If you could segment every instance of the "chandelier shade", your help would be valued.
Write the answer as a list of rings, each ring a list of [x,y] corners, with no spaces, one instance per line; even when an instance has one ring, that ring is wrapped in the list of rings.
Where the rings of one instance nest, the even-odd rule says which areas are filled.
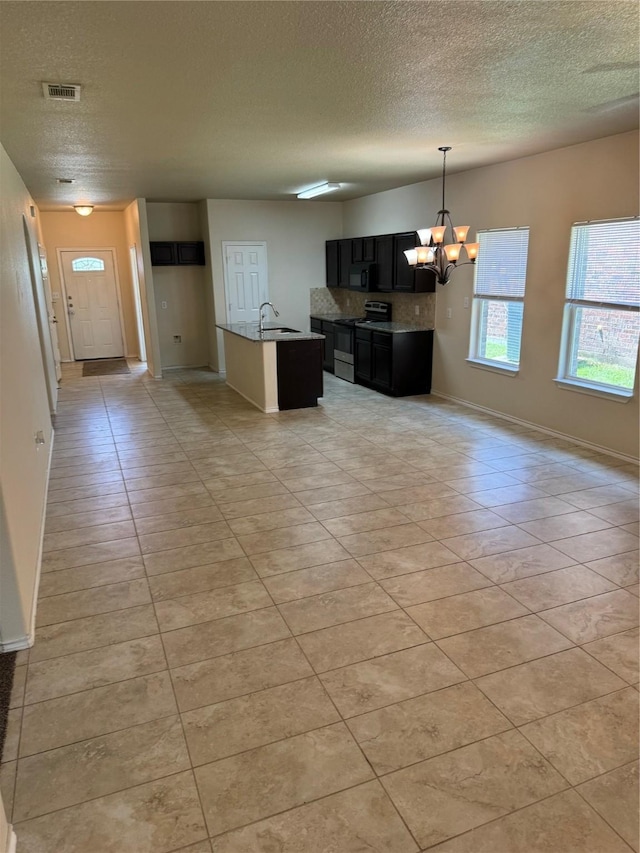
[[[471,226],[454,226],[450,214],[445,205],[446,153],[451,150],[451,146],[444,146],[437,149],[443,153],[442,196],[442,209],[438,212],[435,225],[430,228],[419,229],[417,232],[421,245],[404,252],[409,264],[420,269],[427,269],[435,273],[437,283],[444,285],[448,282],[453,271],[458,266],[475,263],[479,250],[479,243],[465,243]],[[462,248],[464,247],[468,260],[459,264]],[[448,235],[451,242],[445,243]]]

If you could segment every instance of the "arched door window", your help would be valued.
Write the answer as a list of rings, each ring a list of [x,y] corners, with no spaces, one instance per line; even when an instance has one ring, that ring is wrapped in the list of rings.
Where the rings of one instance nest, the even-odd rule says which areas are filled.
[[[103,260],[93,257],[83,257],[72,260],[72,268],[73,272],[105,272],[105,265]]]

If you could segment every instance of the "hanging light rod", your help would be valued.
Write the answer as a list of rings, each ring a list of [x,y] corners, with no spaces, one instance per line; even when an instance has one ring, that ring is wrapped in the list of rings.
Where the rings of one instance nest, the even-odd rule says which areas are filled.
[[[438,211],[436,223],[433,227],[417,230],[421,245],[404,253],[410,265],[420,269],[426,269],[435,273],[437,282],[443,285],[447,283],[454,269],[458,266],[475,263],[479,248],[479,243],[465,243],[470,226],[454,226],[445,202],[446,162],[447,152],[453,149],[449,146],[443,146],[438,148],[443,154],[442,191],[442,209]],[[466,251],[469,261],[458,264],[462,247]],[[451,242],[444,243],[449,229]]]
[[[303,191],[297,194],[297,199],[309,199],[327,193],[332,192],[341,188],[341,184],[333,182],[326,182],[322,184]]]

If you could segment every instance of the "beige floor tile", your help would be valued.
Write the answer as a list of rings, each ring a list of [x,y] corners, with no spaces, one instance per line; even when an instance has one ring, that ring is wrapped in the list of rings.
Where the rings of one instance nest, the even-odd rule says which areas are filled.
[[[381,552],[418,544],[432,540],[430,535],[417,525],[412,524],[400,524],[395,526],[383,528],[369,532],[349,535],[339,538],[339,541],[353,557],[360,557]]]
[[[151,475],[126,480],[125,485],[129,495],[138,491],[145,491],[173,486],[200,482],[200,476],[190,464],[184,471],[180,472]]]
[[[127,558],[68,569],[42,574],[40,579],[39,594],[40,599],[50,596],[73,592],[94,587],[129,581],[144,577],[144,564],[141,556]]]
[[[21,821],[96,798],[182,771],[189,769],[189,758],[179,716],[174,716],[132,727],[100,737],[52,750],[20,760],[17,776],[14,821]]]
[[[219,540],[230,538],[233,534],[229,526],[225,521],[206,524],[194,525],[161,532],[139,535],[140,549],[145,555],[177,548],[215,542]]]
[[[395,609],[397,605],[376,583],[368,583],[289,602],[278,606],[281,614],[294,634],[301,634]]]
[[[240,557],[234,559],[197,567],[151,576],[148,581],[153,601],[170,599],[257,579],[257,575],[247,557]]]
[[[597,813],[608,822],[636,852],[639,847],[639,834],[638,803],[640,796],[638,777],[638,762],[636,761],[580,785],[577,789]]]
[[[263,582],[272,598],[277,603],[281,603],[349,587],[364,583],[370,582],[371,578],[354,560],[346,560],[265,578]]]
[[[221,511],[212,504],[163,514],[158,514],[146,517],[136,518],[135,525],[137,532],[140,536],[162,533],[169,531],[175,531],[195,526],[215,524],[224,520]]]
[[[373,774],[343,722],[252,750],[196,769],[195,774],[210,834],[215,835],[270,816],[312,800],[368,780]]]
[[[462,494],[466,494],[483,490],[521,485],[518,480],[506,473],[493,473],[472,477],[468,477],[449,480],[446,483]]]
[[[265,553],[252,555],[250,559],[259,576],[264,577],[344,560],[349,558],[350,554],[335,540],[329,538],[324,540],[287,548],[283,548]]]
[[[250,499],[229,503],[224,498],[224,491],[219,496],[221,511],[224,518],[229,521],[235,519],[263,514],[267,509],[270,513],[285,510],[299,508],[300,504],[296,497],[288,493],[275,495],[271,496],[267,501],[263,498],[258,498]]]
[[[167,498],[137,503],[132,503],[131,511],[137,526],[138,521],[147,518],[170,516],[177,514],[194,512],[199,509],[204,510],[215,508],[214,501],[203,486],[199,493],[186,495],[181,497]]]
[[[306,509],[298,505],[292,508],[265,512],[259,514],[234,518],[229,520],[228,524],[234,535],[240,536],[256,534],[262,531],[268,531],[311,523],[316,523],[314,516]]]
[[[133,537],[137,534],[131,520],[112,523],[107,523],[80,528],[73,530],[67,530],[45,534],[43,541],[43,554],[64,549],[71,549],[82,546],[95,544]]]
[[[474,509],[476,510],[430,518],[420,522],[420,526],[437,539],[443,539],[474,532],[508,526],[508,522],[491,510],[483,509]]]
[[[521,618],[475,630],[438,641],[438,645],[469,677],[474,678],[563,650],[571,646],[571,642],[536,616],[526,616]]]
[[[534,612],[604,593],[615,589],[614,584],[583,566],[574,566],[503,584],[503,589]]]
[[[322,486],[306,490],[296,492],[295,497],[305,506],[314,506],[332,501],[347,499],[363,495],[370,495],[371,491],[365,484],[352,482],[330,486]]]
[[[518,732],[509,731],[385,776],[383,785],[421,846],[428,847],[482,825],[522,807],[543,799],[567,787],[567,783]]]
[[[522,616],[528,613],[527,609],[501,590],[493,587],[476,590],[421,604],[408,608],[407,612],[432,639],[438,639]]]
[[[476,680],[476,684],[487,696],[515,725],[519,726],[622,688],[626,685],[623,681],[580,649],[574,648],[498,672]]]
[[[586,562],[638,549],[638,537],[617,528],[612,528],[604,530],[580,535],[554,541],[554,547],[575,559],[576,562]]]
[[[128,509],[128,498],[125,489],[115,494],[105,494],[90,498],[53,502],[48,499],[46,515],[48,523],[56,519],[71,516],[71,518],[79,517],[86,513],[96,514],[98,517],[102,517],[104,511],[117,507]]]
[[[93,688],[160,671],[166,668],[166,662],[160,637],[156,635],[132,640],[30,664],[24,701],[29,704]]]
[[[103,853],[168,853],[191,842],[206,838],[206,832],[192,772],[185,772],[78,805],[21,823],[16,828],[21,843],[21,853],[44,853],[48,850],[63,850],[67,853],[85,853],[98,850]]]
[[[246,582],[183,596],[173,599],[159,601],[155,603],[156,613],[161,631],[169,631],[220,618],[269,606],[273,603],[262,583],[257,581]]]
[[[620,586],[626,586],[638,582],[639,576],[640,554],[638,550],[586,562],[588,568],[592,569]]]
[[[573,786],[624,764],[636,760],[638,753],[638,692],[630,687],[615,693],[601,697],[526,725],[521,730],[527,738],[565,777]]]
[[[619,486],[611,485],[605,485],[593,488],[567,493],[562,495],[563,499],[573,504],[580,509],[589,509],[614,503],[629,499],[632,495],[627,489]]]
[[[628,848],[615,832],[572,790],[554,796],[432,848],[429,853],[514,853],[524,851],[528,853],[585,853],[590,850],[599,853],[628,853]]]
[[[630,684],[636,684],[639,679],[639,628],[631,630],[594,641],[583,646],[584,650],[594,657]]]
[[[429,643],[335,670],[321,676],[322,681],[332,699],[344,717],[350,717],[440,689],[465,680],[465,676],[445,656],[435,645]]]
[[[638,600],[625,590],[617,590],[540,612],[540,616],[576,643],[585,643],[639,626]]]
[[[195,625],[162,634],[163,643],[170,667],[177,667],[240,650],[273,642],[291,636],[291,632],[275,607],[270,607]]]
[[[142,509],[135,509],[142,504],[154,504],[161,501],[163,502],[168,501],[173,502],[196,496],[204,497],[209,501],[210,495],[202,482],[198,481],[176,485],[162,486],[139,491],[129,492],[128,498],[135,519],[139,510],[142,513]]]
[[[520,524],[521,528],[544,542],[551,542],[569,537],[598,531],[610,527],[610,523],[585,511],[578,511],[551,518],[547,518]]]
[[[545,497],[545,492],[531,485],[525,484],[519,484],[500,488],[486,489],[467,493],[469,498],[481,506],[492,507],[531,500],[538,499]]]
[[[382,586],[400,606],[406,607],[472,590],[490,586],[491,582],[487,578],[465,563],[454,564],[405,574],[380,581]]]
[[[1,757],[2,763],[12,761],[16,759],[18,755],[19,744],[24,738],[22,731],[22,725],[23,709],[19,707],[7,711],[7,717],[4,743]]]
[[[334,500],[309,506],[310,511],[317,520],[323,521],[381,509],[388,509],[389,505],[381,496],[374,494],[364,494],[357,497]]]
[[[355,534],[378,530],[398,525],[406,525],[408,517],[396,509],[387,507],[386,509],[375,510],[327,520],[323,522],[324,527],[335,537],[344,537]]]
[[[510,526],[491,530],[485,530],[445,539],[442,543],[462,558],[466,560],[471,560],[533,546],[538,545],[538,540],[515,526]]]
[[[193,845],[189,845],[188,847],[184,847],[174,853],[211,853],[211,842],[208,840],[204,840],[206,841],[199,842]]]
[[[42,572],[47,572],[135,556],[140,553],[138,541],[135,537],[125,538],[112,541],[49,552],[42,557]]]
[[[471,560],[471,564],[496,583],[504,583],[552,571],[573,565],[575,560],[558,551],[550,545],[542,544]]]
[[[453,563],[459,563],[459,557],[443,545],[437,542],[426,542],[366,556],[359,557],[358,561],[372,577],[379,580],[416,572],[420,570],[431,569]]]
[[[239,536],[238,541],[246,554],[253,556],[284,548],[311,543],[331,538],[331,534],[319,523],[315,522],[252,534]]]
[[[147,604],[151,602],[147,580],[141,578],[136,580],[97,587],[80,591],[63,594],[43,599],[38,603],[36,622],[37,628],[78,618]]]
[[[429,694],[393,705],[350,719],[348,725],[377,774],[385,774],[511,728],[511,723],[470,683],[463,683]]]
[[[429,639],[406,614],[399,611],[392,611],[387,613],[362,619],[302,635],[297,640],[316,671],[321,672],[376,657],[424,643]]]
[[[45,530],[47,534],[80,529],[97,525],[105,525],[117,522],[123,522],[131,519],[131,511],[128,505],[106,506],[100,510],[71,512],[65,515],[47,515]]]
[[[422,521],[434,518],[473,511],[478,509],[478,504],[464,496],[455,494],[436,498],[430,498],[417,502],[410,502],[406,496],[407,492],[416,490],[399,490],[405,493],[405,502],[397,508],[413,521]],[[385,494],[385,499],[389,501],[389,493]],[[424,490],[429,490],[427,485]]]
[[[31,651],[30,663],[57,657],[155,634],[158,630],[153,606],[149,604],[72,620],[38,628],[36,632],[36,642]]]
[[[27,664],[19,666],[15,666],[13,673],[13,677],[8,708],[12,709],[21,707],[24,703],[25,689],[27,673]]]
[[[575,506],[559,498],[551,497],[544,497],[531,500],[496,506],[492,510],[511,523],[518,524],[553,517],[575,512]]]
[[[294,639],[285,639],[277,642],[231,653],[191,664],[172,670],[172,679],[176,695],[181,711],[191,710],[300,679],[314,674]]]
[[[119,469],[107,471],[99,471],[92,473],[77,474],[72,476],[52,477],[50,481],[50,491],[53,492],[62,489],[80,489],[86,487],[118,484],[122,484],[123,476]]]
[[[215,541],[175,548],[144,555],[144,561],[147,573],[153,575],[165,573],[192,567],[205,565],[230,559],[246,556],[235,537]]]
[[[59,502],[67,503],[72,501],[85,503],[87,499],[100,499],[106,495],[118,495],[126,502],[127,494],[122,481],[120,482],[99,484],[85,487],[49,489],[47,497],[47,506]]]
[[[590,513],[615,525],[628,524],[638,521],[639,513],[638,500],[627,500],[618,503],[610,504],[604,506],[592,508]]]
[[[311,677],[184,713],[182,719],[193,766],[207,763],[331,724],[341,719],[317,678]]]
[[[213,850],[217,853],[256,853],[261,850],[266,851],[264,844],[274,843],[279,853],[301,853],[300,840],[304,837],[304,853],[328,853],[328,838],[337,853],[374,853],[416,853],[417,847],[379,783],[370,782],[291,810],[213,839]]]
[[[20,752],[21,758],[30,755],[175,714],[177,709],[168,673],[161,672],[25,707]]]

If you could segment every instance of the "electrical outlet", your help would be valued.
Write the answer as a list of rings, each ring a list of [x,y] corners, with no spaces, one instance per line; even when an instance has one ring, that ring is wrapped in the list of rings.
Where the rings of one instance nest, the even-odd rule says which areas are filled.
[[[446,311],[446,317],[447,319],[451,319],[452,317],[452,310],[451,308],[447,308]]]
[[[58,301],[60,298],[60,293],[58,292],[53,292],[51,295],[52,302],[53,301]]]
[[[464,308],[467,309],[469,308],[469,299],[468,297],[464,297],[463,304]]]
[[[419,316],[420,312],[420,307],[419,305],[415,305],[415,315],[418,316]]]
[[[161,304],[161,308],[163,309],[167,309],[167,301],[162,301]]]
[[[173,339],[174,344],[178,344],[182,342],[181,335],[175,335],[174,334]]]

